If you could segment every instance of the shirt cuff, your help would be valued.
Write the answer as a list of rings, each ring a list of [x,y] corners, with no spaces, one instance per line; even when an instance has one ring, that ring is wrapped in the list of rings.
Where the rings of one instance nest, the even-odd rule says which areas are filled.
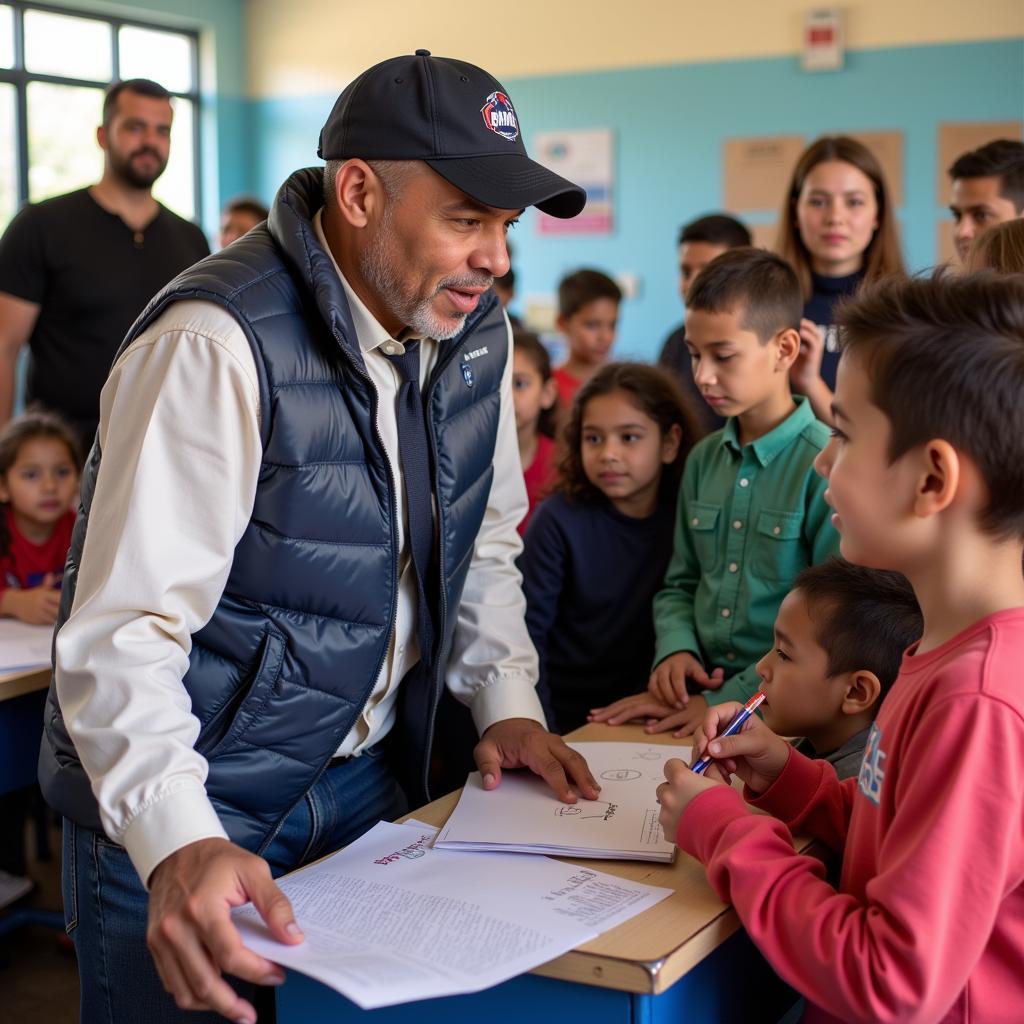
[[[675,842],[684,851],[705,864],[710,860],[725,830],[732,822],[752,815],[739,792],[731,786],[722,784],[697,795],[686,807],[680,819]]]
[[[534,683],[526,676],[502,676],[481,687],[472,700],[470,708],[475,725],[480,736],[492,725],[500,721],[512,718],[524,718],[536,721],[547,729],[546,718]]]
[[[655,654],[652,669],[668,657],[676,653],[689,652],[699,661],[703,662],[698,639],[694,630],[687,627],[681,627],[677,626],[663,635],[657,635]]]
[[[743,796],[752,806],[765,811],[787,824],[806,812],[821,784],[823,772],[828,763],[822,761],[812,760],[791,747],[785,766],[775,781],[762,794],[756,794],[744,786]]]
[[[132,819],[123,833],[122,842],[144,885],[148,891],[150,876],[159,863],[178,850],[191,843],[206,838],[229,838],[203,788],[186,786],[163,796],[147,806]]]

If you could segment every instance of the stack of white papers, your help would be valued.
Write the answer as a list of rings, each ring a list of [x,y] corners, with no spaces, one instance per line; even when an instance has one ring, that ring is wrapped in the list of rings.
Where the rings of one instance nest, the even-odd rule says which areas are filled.
[[[689,762],[690,746],[594,742],[568,744],[585,757],[602,790],[598,801],[580,800],[572,806],[559,802],[545,782],[531,773],[504,772],[498,789],[485,792],[479,772],[470,774],[458,804],[435,842],[436,849],[533,853],[588,858],[672,862],[676,846],[663,838],[655,789],[665,779],[663,766],[673,756]]]
[[[54,627],[50,625],[31,625],[11,619],[0,620],[0,674],[49,666],[51,662],[51,649]]]
[[[499,854],[462,854],[430,848],[437,830],[417,824],[394,825],[383,822],[343,851],[278,880],[306,937],[303,943],[292,947],[273,940],[251,903],[232,912],[246,946],[260,955],[323,982],[366,1009],[434,997],[480,991],[545,963],[660,902],[672,891],[541,858]]]

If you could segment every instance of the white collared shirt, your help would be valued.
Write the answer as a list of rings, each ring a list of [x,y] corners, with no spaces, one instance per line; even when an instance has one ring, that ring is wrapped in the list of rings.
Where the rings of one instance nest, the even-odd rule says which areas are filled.
[[[252,352],[240,326],[223,307],[202,300],[173,303],[118,359],[101,394],[100,440],[103,451],[71,615],[56,638],[56,687],[66,725],[91,782],[106,833],[125,846],[144,883],[160,861],[193,840],[227,836],[205,791],[208,762],[193,748],[201,728],[183,684],[193,634],[210,620],[226,584],[236,546],[251,518],[262,456],[258,383]],[[522,547],[515,528],[528,508],[518,452],[511,392],[512,343],[503,374],[493,484],[458,611],[446,685],[470,709],[479,732],[508,717],[545,721],[535,690],[537,659],[524,624],[525,605],[515,561]],[[396,620],[387,656],[364,712],[338,748],[338,754],[356,754],[384,737],[393,725],[398,684],[418,658],[415,585],[405,542],[406,496],[400,466],[395,405],[401,380],[380,347],[391,340],[339,272],[367,371],[379,395],[377,424],[396,486],[401,573]],[[426,338],[420,344],[421,380],[428,379],[440,345]],[[314,225],[327,252],[317,214]]]

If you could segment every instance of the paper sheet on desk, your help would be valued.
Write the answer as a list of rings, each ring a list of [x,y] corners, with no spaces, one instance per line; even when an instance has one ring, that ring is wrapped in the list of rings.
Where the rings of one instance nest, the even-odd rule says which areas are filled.
[[[39,668],[51,665],[51,649],[54,627],[50,625],[31,625],[12,619],[0,620],[0,673]]]
[[[454,853],[430,848],[435,829],[382,822],[343,851],[279,880],[307,937],[299,946],[287,946],[272,940],[251,904],[232,912],[247,947],[284,966],[318,979],[366,1009],[421,999],[479,991],[527,971],[562,954],[660,902],[672,892],[547,859],[514,855]]]
[[[654,791],[664,779],[664,762],[674,757],[689,761],[691,746],[598,742],[575,742],[568,745],[583,755],[602,788],[599,800],[566,805],[557,801],[547,785],[532,773],[504,772],[498,790],[484,791],[479,773],[470,774],[459,802],[438,836],[435,846],[447,850],[516,852],[604,859],[630,859],[671,863],[676,847],[665,840],[658,819],[660,810]]]

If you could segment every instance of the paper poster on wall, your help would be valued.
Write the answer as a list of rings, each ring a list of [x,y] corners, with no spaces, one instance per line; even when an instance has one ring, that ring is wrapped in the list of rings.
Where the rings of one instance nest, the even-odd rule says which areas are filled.
[[[587,201],[583,211],[576,218],[560,219],[540,213],[537,220],[539,233],[545,235],[611,234],[613,225],[614,138],[611,129],[587,130],[537,133],[531,148],[536,159],[556,173],[581,186],[587,192]]]
[[[950,200],[950,181],[947,170],[958,157],[991,141],[1002,138],[1017,140],[1022,140],[1022,124],[1020,120],[996,122],[961,122],[940,124],[938,138],[937,196],[939,205],[946,206]]]
[[[778,231],[778,225],[774,222],[765,224],[754,224],[748,225],[752,238],[752,245],[757,248],[774,251],[777,239]]]
[[[873,154],[880,164],[889,189],[890,198],[895,209],[903,205],[904,159],[904,133],[897,131],[873,131],[871,132],[849,132],[851,136],[865,145]]]
[[[806,144],[802,135],[790,135],[726,140],[724,144],[725,187],[724,192],[726,209],[733,212],[761,210],[776,210],[780,208],[795,164]]]

